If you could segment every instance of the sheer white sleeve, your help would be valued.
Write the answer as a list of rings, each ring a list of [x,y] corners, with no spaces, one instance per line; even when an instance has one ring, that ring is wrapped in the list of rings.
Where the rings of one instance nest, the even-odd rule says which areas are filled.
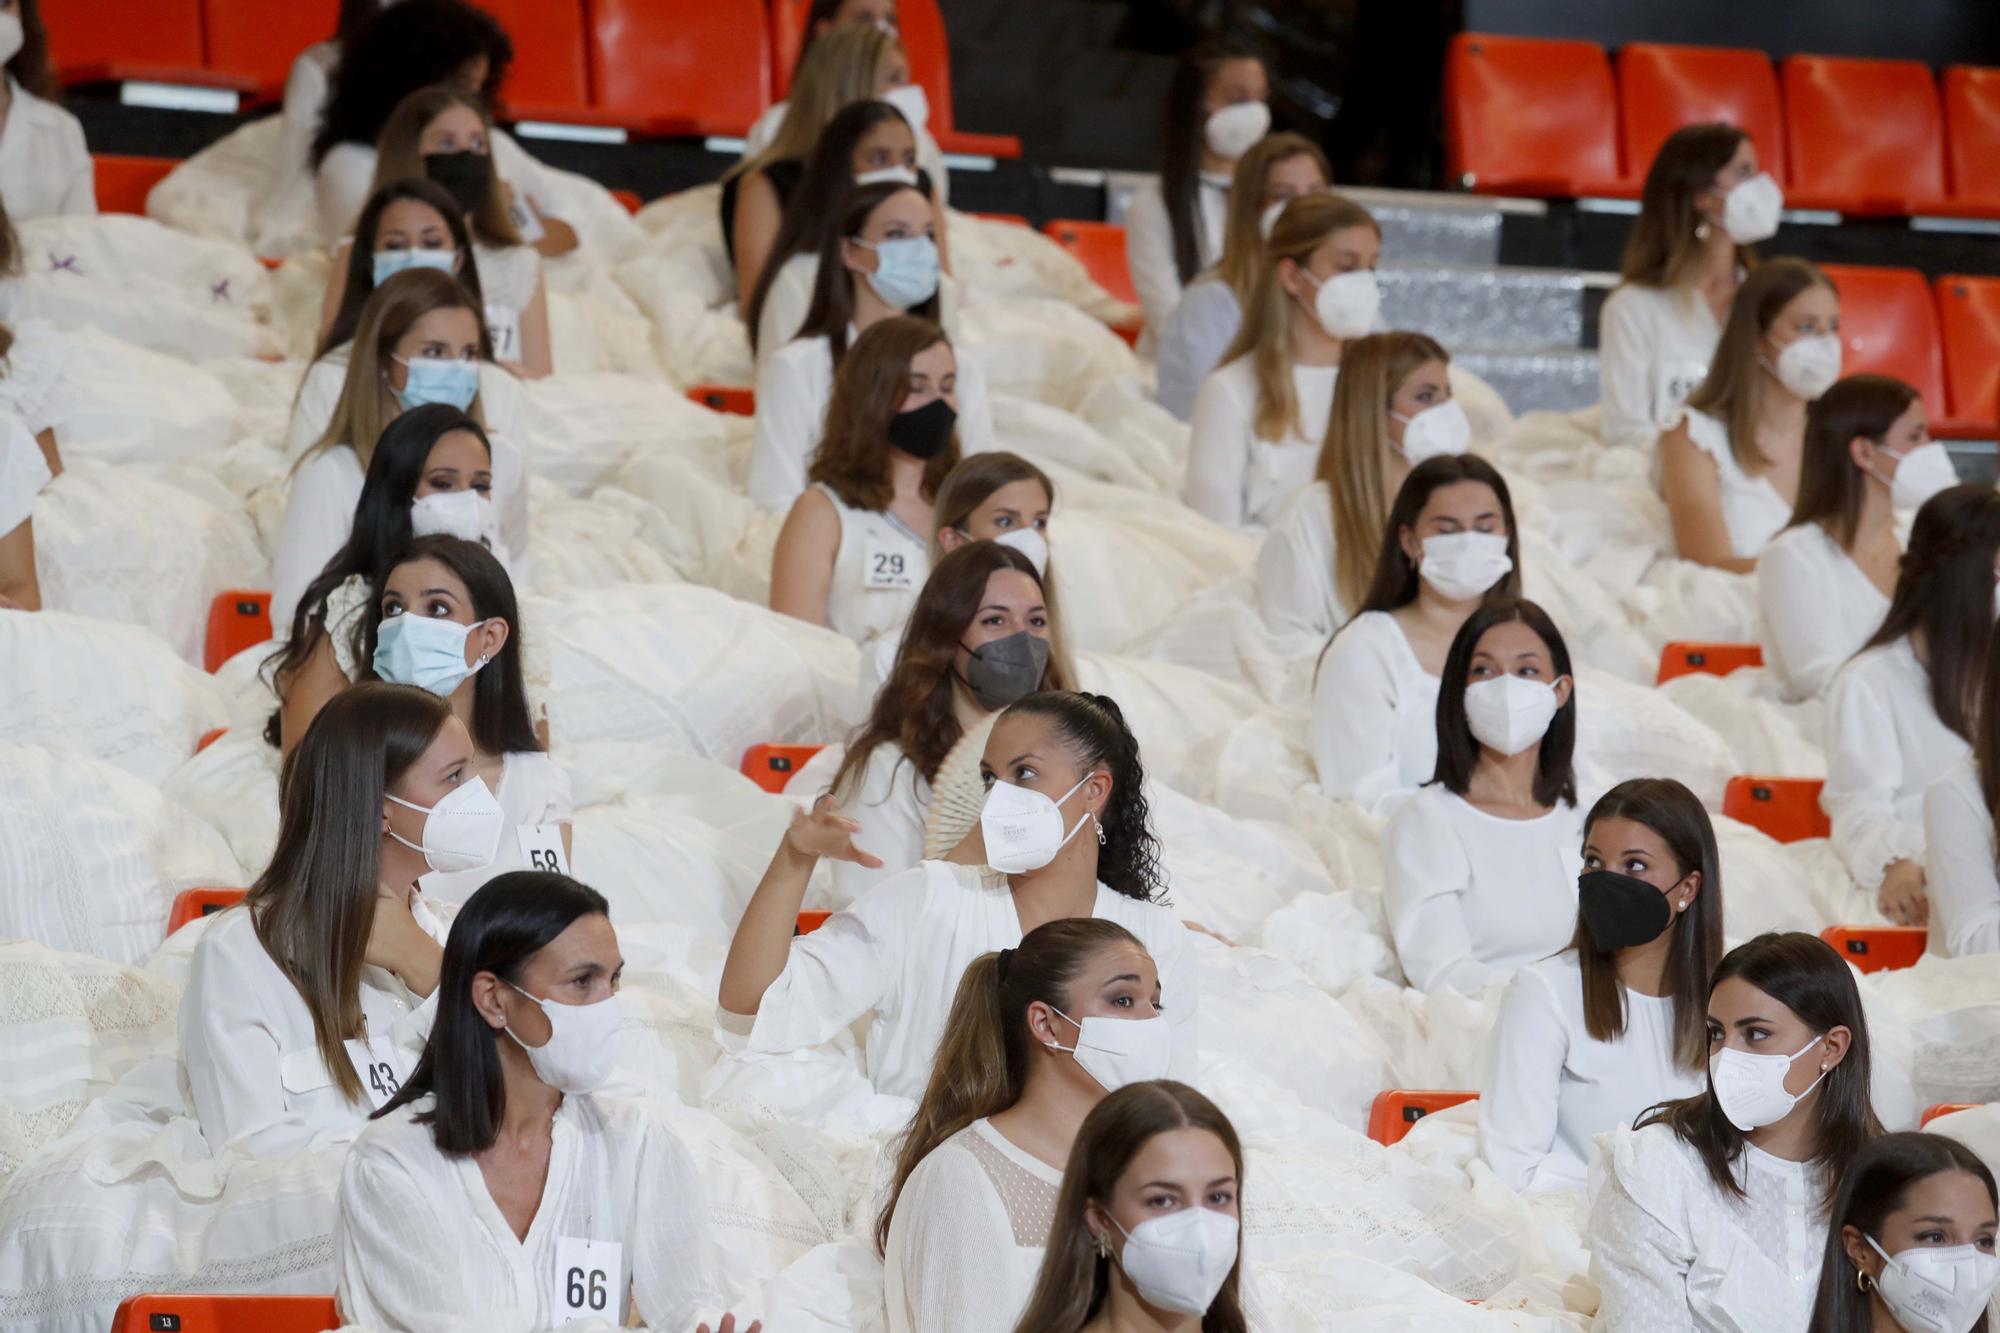
[[[1648,448],[1660,432],[1652,396],[1652,367],[1660,352],[1636,301],[1620,299],[1616,292],[1604,304],[1600,318],[1600,434],[1606,445]]]
[[[1352,630],[1336,636],[1319,663],[1309,727],[1309,745],[1322,788],[1331,796],[1349,798],[1381,817],[1410,792],[1401,784],[1401,769],[1395,749],[1396,697],[1391,665],[1380,651]]]
[[[807,1048],[826,1041],[881,1003],[895,983],[905,930],[919,915],[927,877],[921,866],[875,888],[850,907],[832,915],[816,932],[793,939],[786,966],[762,997],[745,1049],[757,1053],[770,1053]]]
[[[338,1309],[346,1324],[406,1333],[452,1328],[467,1313],[460,1304],[461,1284],[451,1281],[432,1283],[407,1281],[409,1274],[457,1273],[461,1268],[466,1219],[445,1217],[432,1183],[416,1178],[393,1154],[373,1152],[365,1140],[350,1151],[342,1170],[333,1242]]]
[[[1491,1038],[1492,1063],[1478,1103],[1479,1140],[1483,1157],[1507,1187],[1522,1193],[1533,1191],[1538,1173],[1556,1140],[1559,1114],[1559,1087],[1567,1049],[1567,1032],[1546,981],[1531,969],[1521,969],[1508,985]]]
[[[1926,889],[1931,905],[1930,928],[1933,944],[1949,957],[2000,952],[2000,871],[1996,871],[1995,821],[1982,802],[1977,769],[1968,761],[1928,788],[1924,801]]]
[[[930,1153],[911,1174],[899,1198],[887,1245],[887,1298],[892,1333],[1011,1333],[1031,1292],[1017,1289],[1012,1266],[998,1260],[1016,1246],[1012,1225],[989,1177],[970,1153],[948,1142]]]
[[[1923,828],[1900,819],[1894,807],[1905,766],[1890,704],[1866,673],[1849,669],[1836,676],[1828,698],[1825,718],[1827,775],[1821,803],[1830,820],[1833,846],[1859,886],[1872,893],[1881,887],[1887,866],[1899,860],[1922,857]]]
[[[693,1329],[701,1319],[711,1319],[722,1301],[715,1244],[709,1227],[706,1195],[694,1162],[678,1136],[658,1115],[648,1111],[633,1164],[636,1193],[632,1247],[632,1293],[643,1321],[651,1328],[666,1330]]]
[[[1641,1185],[1626,1178],[1634,1157],[1623,1139],[1609,1156],[1609,1175],[1593,1204],[1586,1242],[1591,1246],[1590,1274],[1599,1287],[1600,1305],[1592,1327],[1598,1333],[1621,1333],[1642,1329],[1649,1333],[1694,1333],[1695,1325],[1688,1294],[1688,1275],[1696,1258],[1690,1242],[1662,1222],[1659,1203],[1650,1198],[1662,1185],[1657,1180]]]

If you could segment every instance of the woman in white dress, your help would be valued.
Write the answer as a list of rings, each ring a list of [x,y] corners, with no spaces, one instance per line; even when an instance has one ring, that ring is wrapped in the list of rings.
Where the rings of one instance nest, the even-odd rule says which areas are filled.
[[[315,361],[353,339],[364,306],[379,284],[408,268],[432,268],[455,275],[483,309],[485,305],[478,260],[465,214],[445,188],[425,178],[405,178],[387,183],[373,193],[356,224],[355,235],[337,246],[322,302],[320,330],[314,355]]]
[[[1125,218],[1128,269],[1149,329],[1164,329],[1187,284],[1220,257],[1233,165],[1270,130],[1270,80],[1261,58],[1250,47],[1225,37],[1210,37],[1182,55],[1167,90],[1160,179],[1139,185],[1129,202]]]
[[[1411,469],[1430,458],[1465,454],[1471,428],[1451,389],[1448,351],[1424,334],[1398,331],[1362,337],[1346,346],[1328,418],[1316,449],[1316,478],[1292,492],[1260,545],[1256,565],[1257,603],[1266,627],[1289,649],[1317,652],[1367,598],[1392,501]]]
[[[1303,195],[1287,205],[1272,228],[1239,332],[1193,399],[1185,500],[1196,511],[1228,527],[1268,528],[1292,493],[1308,483],[1324,438],[1346,343],[1367,334],[1380,308],[1373,270],[1381,252],[1380,229],[1366,210],[1336,194]]]
[[[266,181],[253,210],[259,216],[292,207],[295,198],[314,189],[311,150],[328,98],[333,75],[345,53],[357,45],[362,34],[394,0],[341,0],[333,33],[328,39],[309,46],[292,61],[283,90],[279,114],[281,126],[277,149],[269,163]]]
[[[1790,525],[1767,545],[1756,566],[1765,660],[1790,700],[1819,696],[1838,668],[1868,640],[1887,613],[1903,551],[1895,511],[1911,512],[1957,479],[1943,445],[1930,441],[1921,396],[1905,382],[1885,376],[1857,375],[1840,380],[1809,408],[1798,500]]]
[[[750,497],[767,510],[786,511],[806,488],[808,462],[823,436],[836,373],[856,340],[874,324],[906,313],[939,324],[938,287],[940,272],[935,213],[927,194],[898,180],[857,184],[848,194],[820,255],[812,301],[797,337],[773,352],[757,373],[757,405],[747,484]],[[970,357],[956,365],[960,445],[967,454],[993,448],[992,414],[983,378]]]
[[[1700,800],[1677,780],[1649,777],[1620,783],[1595,804],[1586,820],[1576,928],[1568,950],[1517,971],[1507,990],[1491,1039],[1491,1059],[1478,1106],[1481,1154],[1505,1185],[1524,1193],[1585,1187],[1592,1141],[1657,1104],[1701,1092],[1709,1051],[1706,1005],[1710,977],[1724,950],[1722,882],[1713,828]]]
[[[1678,416],[1687,397],[1706,376],[1738,286],[1758,261],[1752,246],[1776,233],[1782,204],[1782,192],[1760,166],[1756,145],[1745,131],[1724,123],[1684,125],[1662,143],[1649,169],[1621,266],[1621,283],[1605,301],[1600,318],[1601,435],[1606,445],[1647,448]]]
[[[1924,864],[1930,951],[1949,957],[2000,953],[2000,844],[1996,844],[1996,803],[1989,793],[2000,792],[2000,655],[1987,655],[1979,708],[1973,723],[1972,754],[1954,764],[1926,790],[1923,800]]]
[[[1832,1207],[1820,1283],[1810,1326],[1817,1333],[1988,1333],[1992,1322],[1987,1308],[2000,1277],[1994,1234],[2000,1229],[2000,1191],[1991,1170],[1971,1149],[1944,1134],[1904,1132],[1884,1135],[1867,1144],[1850,1166]]]
[[[699,1172],[661,1106],[598,1094],[616,1065],[620,1019],[618,991],[624,963],[603,896],[563,874],[515,870],[482,887],[459,914],[440,962],[434,1023],[418,1067],[358,1137],[342,1168],[334,1242],[338,1308],[345,1323],[407,1333],[443,1328],[551,1328],[574,1321],[621,1325],[632,1308],[653,1329],[688,1329],[720,1303],[718,1264]]]
[[[951,862],[927,861],[872,890],[811,934],[794,938],[795,920],[814,866],[822,856],[873,861],[855,839],[859,826],[831,807],[798,817],[751,899],[725,961],[719,993],[718,1034],[733,1049],[760,1056],[818,1046],[867,1016],[867,1074],[879,1092],[916,1100],[927,1085],[952,997],[967,966],[982,954],[1019,946],[1024,934],[1047,921],[1078,916],[1112,920],[1136,936],[1159,967],[1162,1006],[1173,1031],[1171,1069],[1192,1074],[1199,1003],[1189,932],[1158,898],[1163,887],[1138,748],[1115,703],[1103,696],[1044,691],[1019,700],[996,720],[985,748],[982,772],[992,776],[977,843],[969,837]]]
[[[4,64],[5,78],[0,83],[0,194],[12,216],[18,219],[63,214],[96,214],[93,167],[80,120],[57,104],[58,89],[49,62],[48,39],[38,0],[8,0],[0,6],[0,64]]]
[[[1104,1099],[1084,1122],[1069,1160],[1043,1266],[1034,1293],[1014,1333],[1106,1333],[1110,1330],[1185,1333],[1245,1333],[1249,1326],[1240,1239],[1244,1166],[1244,1151],[1231,1121],[1206,1096],[1182,1083],[1163,1080],[1132,1085]]]
[[[1761,266],[1739,287],[1706,378],[1689,395],[1683,415],[1659,437],[1658,486],[1668,508],[1676,550],[1682,559],[1740,573],[1752,572],[1765,545],[1785,527],[1798,499],[1807,408],[1840,377],[1839,301],[1832,283],[1808,261],[1782,257]]]
[[[1593,1328],[1601,1333],[1640,1329],[1709,1333],[1806,1333],[1818,1285],[1832,1194],[1866,1144],[1883,1132],[1870,1103],[1870,1050],[1865,1015],[1852,971],[1833,948],[1811,934],[1764,934],[1723,956],[1707,992],[1709,1075],[1704,1091],[1653,1109],[1634,1128],[1616,1131],[1593,1178],[1589,1268],[1601,1297]]]
[[[1860,888],[1876,894],[1877,908],[1893,923],[1924,926],[1928,919],[1923,811],[1926,790],[1969,755],[1994,618],[1996,561],[2000,561],[2000,496],[1985,487],[1964,484],[1939,493],[1919,509],[1887,614],[1865,647],[1833,677],[1824,717],[1827,777],[1820,804],[1830,819],[1833,846]]]
[[[281,822],[274,856],[240,905],[211,919],[196,947],[180,1011],[180,1042],[187,1087],[205,1139],[217,1154],[229,1146],[263,1157],[295,1153],[329,1135],[350,1136],[371,1108],[385,1105],[411,1071],[431,1019],[450,910],[429,906],[416,883],[428,870],[481,864],[490,857],[499,832],[499,810],[471,768],[475,752],[468,734],[442,698],[410,687],[373,683],[351,689],[322,710],[293,757],[281,787]]]
[[[1265,238],[1289,199],[1328,190],[1332,171],[1320,146],[1300,134],[1281,132],[1267,135],[1238,160],[1233,174],[1221,253],[1214,267],[1187,285],[1166,326],[1156,330],[1156,372],[1159,402],[1178,420],[1189,421],[1195,397],[1203,381],[1222,363],[1224,353],[1236,337],[1261,268]]]
[[[896,1147],[895,1173],[874,1233],[887,1265],[886,1295],[891,1333],[1009,1333],[1035,1286],[1071,1147],[1090,1109],[1121,1087],[1165,1076],[1170,1047],[1157,970],[1136,937],[1110,921],[1071,918],[1047,922],[1025,935],[1019,947],[978,957],[965,969],[922,1102]]]
[[[38,496],[51,480],[50,473],[36,441],[19,419],[9,414],[0,414],[0,610],[33,611],[41,609],[41,593],[36,569],[32,514]]]
[[[1435,775],[1437,754],[1436,705],[1441,674],[1460,627],[1482,602],[1521,596],[1520,554],[1511,499],[1504,479],[1489,463],[1473,455],[1431,458],[1409,472],[1390,511],[1372,584],[1355,617],[1335,633],[1317,667],[1308,740],[1320,784],[1329,796],[1353,800],[1377,816],[1386,816]]]
[[[807,471],[810,487],[793,503],[775,544],[769,605],[771,609],[839,632],[870,652],[874,639],[900,629],[927,575],[934,499],[945,477],[957,463],[957,357],[941,329],[925,320],[900,315],[868,327],[841,363],[828,407],[826,430]]]
[[[1403,973],[1418,991],[1447,986],[1469,996],[1508,980],[1515,969],[1557,953],[1570,938],[1577,911],[1579,824],[1573,761],[1577,705],[1568,647],[1544,611],[1524,598],[1486,602],[1469,616],[1455,638],[1441,674],[1437,715],[1438,761],[1435,779],[1397,807],[1383,835],[1384,908]]]

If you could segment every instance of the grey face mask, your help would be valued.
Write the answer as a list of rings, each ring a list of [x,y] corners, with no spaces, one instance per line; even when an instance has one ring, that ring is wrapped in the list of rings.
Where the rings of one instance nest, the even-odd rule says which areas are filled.
[[[981,706],[989,711],[999,711],[1039,688],[1047,665],[1050,649],[1049,641],[1024,630],[969,650],[970,657],[965,674],[966,683]]]

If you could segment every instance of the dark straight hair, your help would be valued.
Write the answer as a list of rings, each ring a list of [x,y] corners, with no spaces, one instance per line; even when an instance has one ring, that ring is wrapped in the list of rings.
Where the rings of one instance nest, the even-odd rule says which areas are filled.
[[[1942,724],[1970,742],[1995,619],[1995,562],[2000,553],[2000,494],[1987,487],[1962,483],[1938,493],[1918,510],[1885,621],[1861,651],[1893,643],[1918,631],[1922,634],[1933,706]]]
[[[1430,458],[1408,472],[1390,508],[1374,576],[1359,611],[1392,611],[1416,601],[1420,582],[1419,565],[1405,554],[1400,539],[1403,528],[1413,529],[1435,492],[1447,486],[1463,483],[1485,484],[1495,493],[1506,528],[1507,551],[1514,567],[1487,592],[1485,600],[1519,599],[1521,591],[1521,562],[1517,526],[1509,489],[1501,473],[1483,458],[1470,454]]]
[[[1115,701],[1105,695],[1052,689],[1030,694],[1008,707],[1001,717],[1036,716],[1049,720],[1059,742],[1084,775],[1102,765],[1111,776],[1113,786],[1100,822],[1103,839],[1099,850],[1097,878],[1120,895],[1146,902],[1159,900],[1164,890],[1159,843],[1151,828],[1138,744]]]
[[[1549,615],[1533,601],[1519,597],[1490,600],[1472,612],[1455,636],[1442,673],[1437,708],[1438,761],[1433,780],[1460,797],[1466,794],[1481,751],[1467,720],[1464,701],[1473,656],[1486,632],[1497,625],[1519,622],[1541,638],[1548,651],[1555,677],[1571,677],[1570,697],[1556,713],[1540,742],[1533,794],[1539,805],[1576,804],[1576,788],[1573,758],[1576,730],[1577,693],[1567,645]]]
[[[432,1094],[436,1103],[415,1118],[430,1128],[438,1150],[449,1156],[469,1156],[493,1146],[506,1111],[506,1094],[498,1043],[513,1038],[491,1027],[472,1000],[472,982],[482,972],[516,985],[531,958],[577,920],[588,915],[610,915],[603,895],[569,876],[543,871],[513,871],[498,876],[476,891],[453,920],[443,955],[435,1019],[422,1056],[399,1092],[371,1117],[376,1120]]]
[[[1857,436],[1881,445],[1893,423],[1920,399],[1916,390],[1905,382],[1890,376],[1863,374],[1842,378],[1808,406],[1798,498],[1788,528],[1816,522],[1845,549],[1851,550],[1856,539],[1867,477],[1852,459],[1850,445]]]
[[[331,87],[309,157],[315,169],[333,147],[346,142],[373,146],[393,110],[408,94],[430,85],[452,81],[462,68],[482,55],[488,62],[487,80],[477,92],[490,106],[498,101],[498,92],[515,52],[505,30],[489,13],[463,0],[402,0],[384,9],[374,21],[363,26],[334,69]]]
[[[853,321],[855,305],[853,287],[864,275],[850,271],[844,263],[844,242],[858,238],[875,209],[900,192],[910,191],[930,200],[922,188],[891,181],[879,181],[849,189],[840,208],[838,226],[828,228],[819,251],[819,262],[811,302],[795,338],[825,336],[829,340],[836,370],[848,349],[848,330]],[[935,291],[928,300],[901,312],[940,324],[939,297]]]
[[[1162,139],[1161,187],[1172,236],[1174,264],[1182,284],[1190,283],[1200,270],[1200,231],[1203,225],[1199,204],[1200,174],[1207,114],[1204,107],[1207,89],[1222,65],[1233,59],[1262,59],[1258,52],[1240,41],[1221,35],[1211,35],[1182,54],[1168,84]],[[1222,237],[1213,238],[1219,250]]]
[[[404,177],[385,184],[371,196],[354,227],[340,304],[327,332],[314,353],[314,361],[353,339],[360,322],[362,309],[374,291],[374,243],[383,214],[391,204],[402,201],[424,202],[443,217],[459,260],[454,274],[469,292],[483,320],[484,301],[473,242],[461,207],[444,188],[424,178]]]
[[[357,43],[363,32],[378,18],[385,7],[385,0],[341,0],[332,40],[343,54]]]
[[[1673,1004],[1673,1061],[1682,1068],[1698,1071],[1706,1067],[1709,1046],[1706,1009],[1709,979],[1723,951],[1723,902],[1719,855],[1711,821],[1699,798],[1681,782],[1664,778],[1640,778],[1618,784],[1597,801],[1583,824],[1587,842],[1597,822],[1618,817],[1644,825],[1664,841],[1681,878],[1699,872],[1700,888],[1686,911],[1676,913],[1668,929],[1672,935],[1664,981]],[[1592,1039],[1609,1042],[1623,1038],[1627,1028],[1625,989],[1618,977],[1615,952],[1600,951],[1595,945],[1579,911],[1571,946],[1579,955],[1586,1027]]]
[[[1881,1135],[1863,1148],[1845,1173],[1831,1211],[1817,1297],[1808,1326],[1812,1333],[1870,1333],[1875,1326],[1871,1294],[1861,1288],[1859,1270],[1847,1253],[1842,1232],[1848,1225],[1881,1243],[1881,1229],[1888,1216],[1905,1208],[1910,1190],[1925,1178],[1960,1171],[1977,1179],[1998,1207],[2000,1194],[1991,1170],[1970,1148],[1943,1134],[1903,1132]],[[1991,1321],[1983,1311],[1968,1333],[1987,1333]]]
[[[1710,999],[1721,981],[1738,978],[1787,1008],[1817,1035],[1844,1025],[1853,1036],[1846,1056],[1820,1083],[1814,1151],[1808,1160],[1820,1167],[1828,1184],[1843,1179],[1866,1144],[1884,1132],[1871,1104],[1871,1059],[1865,1012],[1851,969],[1831,945],[1812,934],[1769,932],[1744,943],[1721,958],[1707,989]],[[1691,1097],[1660,1104],[1641,1115],[1635,1127],[1664,1124],[1699,1154],[1714,1185],[1727,1196],[1747,1197],[1733,1170],[1747,1139],[1728,1119],[1714,1096],[1712,1077],[1708,1089]]]
[[[23,32],[23,45],[6,64],[5,70],[30,94],[46,101],[60,102],[60,92],[51,68],[45,24],[41,16],[38,0],[19,0],[19,15]]]

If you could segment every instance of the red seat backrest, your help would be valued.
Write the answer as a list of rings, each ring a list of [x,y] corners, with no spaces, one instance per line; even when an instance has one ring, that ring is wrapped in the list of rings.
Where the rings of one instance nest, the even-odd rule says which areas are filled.
[[[1453,38],[1447,52],[1444,95],[1447,172],[1452,180],[1469,189],[1521,194],[1573,194],[1580,182],[1614,178],[1620,174],[1615,132],[1617,109],[1611,67],[1603,48],[1588,41],[1535,39],[1462,32]]]
[[[1104,222],[1057,219],[1046,223],[1042,230],[1081,262],[1091,278],[1118,300],[1136,304],[1137,296],[1127,261],[1125,229],[1122,225]]]
[[[591,80],[586,48],[584,6],[582,0],[476,0],[479,7],[490,12],[508,31],[515,53],[502,88],[502,99],[539,112],[558,112],[565,108],[585,108],[591,105]]]
[[[1919,62],[1802,55],[1786,57],[1782,72],[1792,186],[1815,202],[1853,212],[1896,213],[1945,194],[1942,114],[1937,89],[1929,67]]]
[[[182,1333],[322,1333],[342,1326],[333,1296],[164,1294],[131,1296],[118,1306],[110,1333],[149,1333],[153,1330],[172,1329]]]
[[[271,617],[271,593],[267,590],[231,589],[218,594],[212,603],[206,632],[204,659],[205,670],[213,672],[237,653],[268,640],[273,636]]]
[[[638,121],[659,132],[695,135],[744,134],[766,107],[770,80],[770,29],[760,0],[591,0],[588,42],[599,109]]]
[[[1823,270],[1839,287],[1843,375],[1870,373],[1892,375],[1909,383],[1922,394],[1928,415],[1934,420],[1947,416],[1942,347],[1935,303],[1928,283],[1917,270],[1868,266],[1824,265]]]
[[[1479,1098],[1477,1091],[1417,1089],[1389,1089],[1377,1095],[1372,1104],[1368,1129],[1369,1137],[1386,1146],[1392,1146],[1401,1140],[1419,1120],[1430,1114]]]
[[[178,164],[176,159],[97,154],[93,158],[95,193],[100,212],[145,215],[146,198],[152,187]]]
[[[739,770],[764,790],[780,795],[798,771],[823,747],[819,745],[758,744],[747,748]]]
[[[806,21],[813,0],[771,0],[770,8],[772,51],[772,72],[771,85],[773,102],[784,100],[805,41]]]
[[[944,21],[937,0],[898,0],[898,25],[913,83],[924,87],[929,108],[929,124],[934,136],[955,129],[948,42]]]
[[[1993,169],[2000,160],[2000,68],[1953,66],[1946,70],[1943,82],[1944,111],[1949,182],[1953,195],[1959,199],[2000,202],[2000,174]]]
[[[1921,1126],[1927,1127],[1931,1121],[1939,1117],[1977,1108],[1984,1104],[1978,1103],[1940,1103],[1927,1107],[1921,1118]]]
[[[170,935],[191,921],[225,910],[242,902],[248,892],[244,889],[196,888],[182,891],[174,898],[166,931]]]
[[[1937,278],[1934,287],[1942,337],[1944,364],[1953,416],[1986,421],[2000,420],[2000,278],[1949,275]]]
[[[1830,835],[1830,821],[1819,804],[1824,780],[1743,775],[1731,778],[1725,787],[1723,814],[1760,830],[1777,842],[1788,843]]]
[[[1628,173],[1643,178],[1665,138],[1686,125],[1720,120],[1746,130],[1754,141],[1763,169],[1782,183],[1786,178],[1782,105],[1776,73],[1768,54],[1755,50],[1632,42],[1618,52],[1617,69],[1624,160]]]
[[[1664,645],[1655,685],[1686,675],[1703,674],[1726,676],[1741,668],[1762,666],[1763,662],[1762,646],[1756,643],[1677,641]]]
[[[40,6],[49,38],[51,62],[61,79],[76,71],[93,67],[129,65],[197,70],[205,65],[201,0],[60,0]]]
[[[207,69],[244,78],[273,93],[281,89],[295,58],[308,47],[331,38],[339,17],[339,0],[285,0],[284,4],[265,0],[202,0]]]
[[[1864,973],[1905,968],[1914,965],[1924,953],[1927,943],[1927,930],[1923,927],[1886,926],[1832,926],[1821,931],[1821,938],[1838,951],[1842,957]]]

